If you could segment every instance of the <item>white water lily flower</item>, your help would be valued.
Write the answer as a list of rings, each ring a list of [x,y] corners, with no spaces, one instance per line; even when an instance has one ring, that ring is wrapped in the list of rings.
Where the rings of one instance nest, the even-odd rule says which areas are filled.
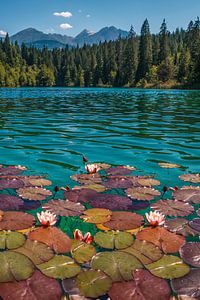
[[[41,214],[37,213],[37,217],[39,221],[42,224],[40,225],[47,226],[51,226],[55,225],[56,221],[57,223],[57,219],[56,215],[51,213],[52,212],[46,211],[42,211]]]
[[[150,211],[149,215],[148,213],[145,214],[146,218],[151,226],[156,226],[163,225],[165,222],[165,216],[157,211],[153,212],[154,211]]]

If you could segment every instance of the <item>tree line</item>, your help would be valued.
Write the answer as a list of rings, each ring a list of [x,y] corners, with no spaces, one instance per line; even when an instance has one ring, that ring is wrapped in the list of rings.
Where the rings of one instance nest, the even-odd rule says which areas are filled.
[[[71,48],[67,46],[63,49],[58,49],[49,50],[46,48],[40,49],[22,44],[21,47],[16,43],[11,43],[8,35],[3,39],[0,40],[0,87],[31,87],[40,86],[45,87],[49,86],[84,87],[153,87],[193,87],[200,88],[200,21],[199,18],[189,23],[187,30],[179,29],[171,33],[168,31],[165,19],[163,21],[158,34],[151,34],[148,20],[146,19],[142,26],[140,35],[136,35],[132,25],[127,39],[119,37],[117,41],[104,42],[97,45],[85,45],[81,48],[77,47]]]

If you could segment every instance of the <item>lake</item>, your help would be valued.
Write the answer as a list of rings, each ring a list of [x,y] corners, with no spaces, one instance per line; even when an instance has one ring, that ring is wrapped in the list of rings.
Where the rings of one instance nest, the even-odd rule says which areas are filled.
[[[17,88],[15,89],[0,89],[0,163],[4,164],[23,165],[27,166],[32,174],[46,174],[56,185],[74,184],[69,180],[70,175],[83,169],[82,154],[86,155],[92,162],[100,161],[114,164],[133,165],[138,169],[137,174],[153,174],[165,184],[179,184],[177,177],[184,172],[200,172],[199,158],[200,140],[200,91],[195,91],[118,89],[42,88]],[[170,170],[162,169],[158,166],[158,162],[168,162],[180,164],[184,168]]]

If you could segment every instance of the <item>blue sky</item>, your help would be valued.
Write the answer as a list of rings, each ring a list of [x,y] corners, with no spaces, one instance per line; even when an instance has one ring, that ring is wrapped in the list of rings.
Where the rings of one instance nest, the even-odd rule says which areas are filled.
[[[51,0],[0,0],[0,33],[8,32],[11,35],[25,28],[32,27],[45,32],[55,32],[74,36],[86,28],[92,31],[97,31],[103,27],[113,25],[122,29],[129,30],[132,23],[137,33],[140,31],[141,25],[145,18],[149,19],[151,30],[153,32],[158,32],[162,19],[166,18],[169,30],[173,30],[178,27],[182,27],[186,28],[191,19],[195,19],[198,14],[200,15],[200,0],[138,0]],[[60,12],[68,12],[72,14],[63,14],[67,17],[53,15]]]

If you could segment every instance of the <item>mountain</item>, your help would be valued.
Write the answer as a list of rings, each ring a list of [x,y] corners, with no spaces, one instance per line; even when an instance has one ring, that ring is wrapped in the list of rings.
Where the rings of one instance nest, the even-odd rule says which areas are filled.
[[[37,30],[33,28],[29,28],[21,31],[10,37],[12,42],[17,41],[20,45],[24,43],[28,45],[32,45],[36,47],[41,48],[45,46],[51,49],[54,48],[62,48],[66,46],[66,45],[73,46],[79,45],[80,46],[87,44],[91,45],[106,41],[115,40],[120,36],[124,38],[127,37],[128,33],[127,31],[124,31],[113,26],[109,27],[106,27],[95,33],[90,31],[86,29],[79,34],[75,37],[65,35],[57,34],[47,34]]]

